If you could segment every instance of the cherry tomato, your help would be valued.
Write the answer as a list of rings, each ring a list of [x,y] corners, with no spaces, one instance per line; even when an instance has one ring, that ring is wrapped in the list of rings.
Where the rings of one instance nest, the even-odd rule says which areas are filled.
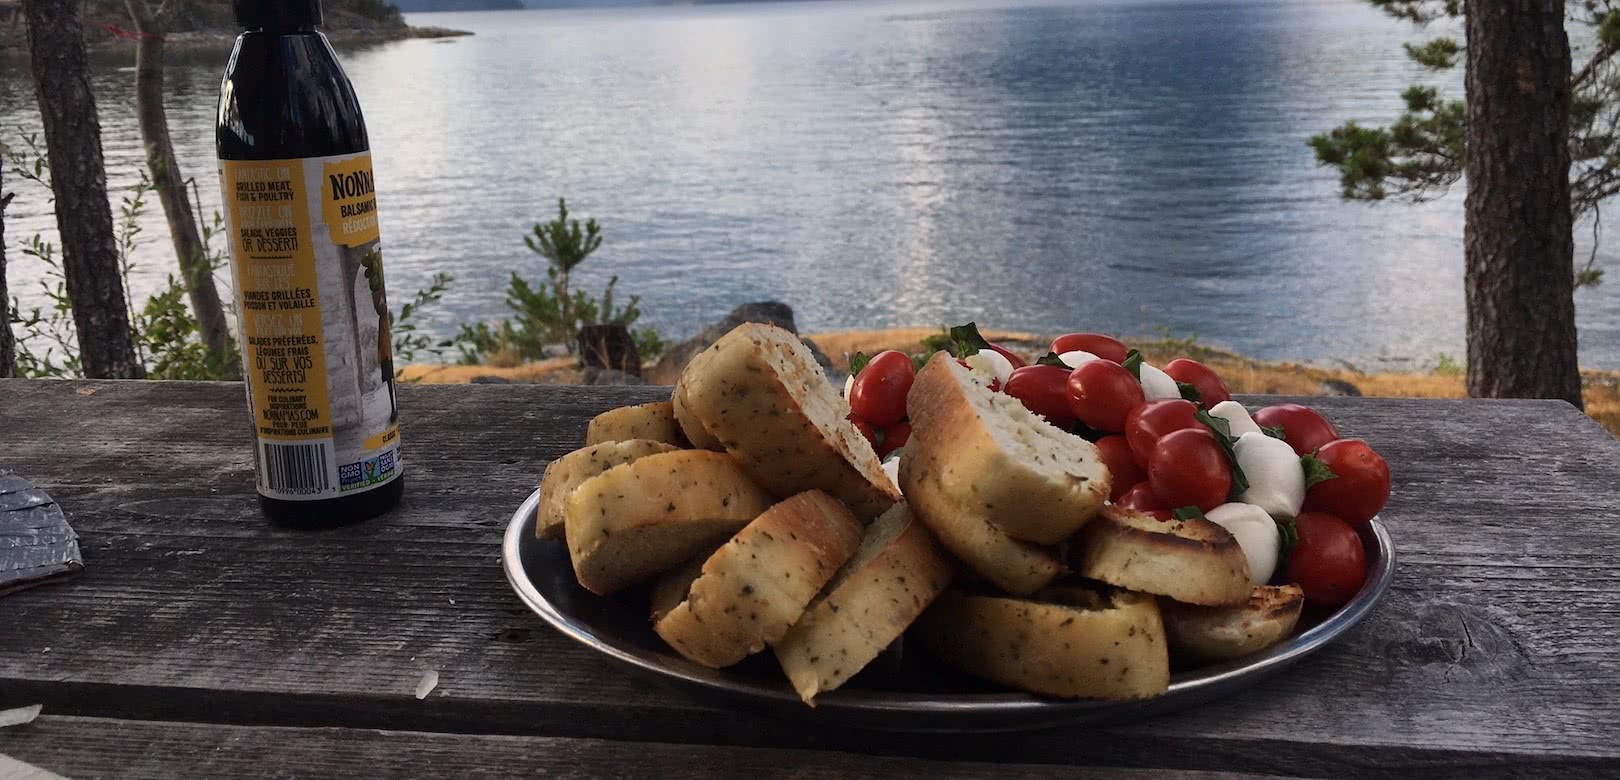
[[[1019,399],[1027,409],[1043,417],[1053,425],[1066,429],[1070,428],[1076,419],[1069,403],[1068,386],[1070,370],[1062,367],[1038,364],[1016,368],[1003,388],[1007,394]]]
[[[1130,411],[1144,403],[1145,399],[1140,383],[1122,365],[1106,360],[1097,360],[1084,363],[1069,374],[1068,385],[1070,407],[1077,419],[1094,429],[1104,432],[1119,432],[1124,430],[1126,417]]]
[[[914,381],[915,371],[911,358],[903,352],[889,350],[874,356],[855,378],[848,401],[855,415],[876,427],[885,428],[905,418],[907,397]]]
[[[1203,427],[1193,416],[1198,410],[1196,405],[1184,399],[1168,399],[1147,403],[1135,409],[1127,416],[1124,432],[1130,445],[1133,456],[1138,466],[1145,470],[1152,452],[1161,437],[1178,430]]]
[[[1102,437],[1095,443],[1101,459],[1111,474],[1111,499],[1117,503],[1130,490],[1147,479],[1147,473],[1136,464],[1127,440],[1123,435],[1115,434]]]
[[[1150,483],[1145,479],[1129,487],[1129,488],[1117,498],[1113,499],[1114,503],[1120,506],[1140,511],[1161,510],[1167,509],[1153,491]]]
[[[1390,472],[1387,463],[1365,441],[1358,439],[1340,439],[1322,446],[1315,456],[1338,477],[1315,484],[1307,493],[1303,509],[1335,515],[1357,526],[1364,526],[1383,508],[1391,492]]]
[[[1166,508],[1194,506],[1205,512],[1226,502],[1231,486],[1231,470],[1227,456],[1207,428],[1176,430],[1162,437],[1155,447],[1148,466],[1149,479],[1154,493]]]
[[[1336,607],[1345,603],[1359,591],[1366,577],[1366,554],[1359,536],[1349,523],[1334,515],[1317,512],[1303,512],[1294,519],[1299,541],[1287,558],[1285,577],[1302,588],[1306,599],[1318,605]]]
[[[878,454],[883,458],[904,446],[908,442],[912,427],[910,422],[900,422],[888,427],[883,430],[881,447],[878,448]]]
[[[1287,441],[1299,455],[1310,454],[1329,442],[1339,438],[1338,432],[1334,426],[1315,410],[1298,404],[1280,404],[1262,408],[1253,413],[1252,418],[1255,423],[1263,427],[1281,427]]]
[[[1003,347],[993,343],[988,345],[990,349],[1000,354],[1007,359],[1012,366],[1014,370],[1026,366],[1026,362],[1021,358],[1012,352]]]
[[[1061,336],[1054,340],[1051,351],[1059,355],[1076,350],[1088,352],[1100,358],[1118,363],[1124,363],[1129,349],[1120,341],[1112,337],[1095,333],[1072,333]]]
[[[1210,408],[1222,402],[1231,400],[1231,396],[1225,384],[1215,372],[1200,362],[1186,358],[1181,358],[1172,361],[1163,368],[1164,372],[1177,382],[1192,385],[1198,393],[1200,403],[1206,408]]]

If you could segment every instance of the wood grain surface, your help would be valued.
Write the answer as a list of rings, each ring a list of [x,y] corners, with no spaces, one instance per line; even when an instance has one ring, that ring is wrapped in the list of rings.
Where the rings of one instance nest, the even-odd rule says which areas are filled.
[[[253,500],[249,435],[241,388],[233,384],[0,380],[0,462],[51,491],[81,535],[86,571],[70,582],[0,598],[0,707],[39,703],[58,716],[312,729],[368,729],[848,752],[923,759],[1252,772],[1314,776],[1616,776],[1620,767],[1620,443],[1564,402],[1309,398],[1347,434],[1366,437],[1391,463],[1396,490],[1383,515],[1396,541],[1399,565],[1393,589],[1367,622],[1340,642],[1256,689],[1192,711],[1143,723],[956,738],[854,731],[813,719],[788,720],[719,707],[685,690],[638,677],[559,636],[526,610],[506,586],[498,561],[501,530],[548,460],[578,446],[590,415],[613,406],[657,399],[668,389],[640,387],[402,386],[405,504],[385,518],[327,532],[297,532],[267,524]],[[429,670],[439,673],[438,687],[422,702],[413,693]]]
[[[367,729],[261,727],[46,716],[15,735],[0,734],[0,741],[15,759],[76,780],[109,777],[173,780],[180,765],[188,777],[309,779],[370,777],[493,778],[576,777],[601,778],[691,778],[734,777],[834,780],[914,774],[944,780],[1049,778],[1065,768],[1009,762],[995,764],[873,757],[833,751],[783,750],[567,738],[429,733]],[[1085,767],[1083,776],[1100,780],[1240,780],[1254,775],[1195,771],[1168,774],[1148,769]],[[0,777],[10,777],[0,756]]]

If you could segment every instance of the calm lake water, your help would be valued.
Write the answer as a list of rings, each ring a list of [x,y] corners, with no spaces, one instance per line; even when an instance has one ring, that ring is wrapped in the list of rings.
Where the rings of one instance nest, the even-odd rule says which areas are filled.
[[[471,30],[476,36],[448,41],[407,41],[343,53],[371,124],[390,287],[396,304],[440,269],[456,274],[455,288],[428,320],[441,333],[458,321],[498,316],[508,272],[542,273],[520,238],[534,220],[552,215],[557,195],[603,222],[607,243],[585,267],[588,286],[618,274],[622,291],[642,294],[647,321],[682,337],[748,299],[786,300],[807,330],[967,321],[1007,328],[1189,334],[1260,357],[1408,366],[1463,352],[1461,191],[1423,207],[1343,203],[1332,171],[1316,167],[1304,139],[1348,119],[1382,123],[1396,116],[1400,88],[1428,78],[1398,50],[1420,33],[1353,0],[982,2],[849,2],[414,15],[411,22]],[[208,210],[219,204],[210,133],[222,57],[206,56],[171,69],[170,119],[186,171],[199,179]],[[95,78],[113,185],[131,184],[141,161],[129,69],[106,65]],[[1578,294],[1584,364],[1620,368],[1620,273],[1612,251],[1601,258],[1615,282]],[[28,78],[16,61],[0,65],[0,117],[8,134],[38,122]],[[172,266],[162,219],[153,206],[135,284],[148,291]],[[25,189],[11,213],[8,236],[51,230],[43,194]],[[13,252],[13,287],[30,296],[39,271]]]

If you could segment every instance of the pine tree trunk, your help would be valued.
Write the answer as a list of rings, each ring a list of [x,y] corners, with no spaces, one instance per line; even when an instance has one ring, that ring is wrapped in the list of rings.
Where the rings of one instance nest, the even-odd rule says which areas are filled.
[[[136,109],[151,178],[166,217],[173,246],[202,342],[225,369],[225,378],[239,378],[239,366],[228,357],[234,354],[231,336],[208,256],[170,137],[164,105],[164,32],[166,25],[151,9],[145,0],[125,0],[139,37],[137,44],[136,88]]]
[[[15,344],[9,316],[10,297],[8,292],[4,217],[6,209],[12,199],[12,195],[5,192],[3,179],[5,160],[0,157],[0,378],[8,378],[16,376],[15,351]]]
[[[76,0],[24,0],[32,71],[44,128],[67,293],[73,309],[83,374],[96,378],[140,378],[145,374],[134,348],[113,230],[95,101],[90,86],[86,53]]]
[[[1466,162],[1465,281],[1468,339],[1468,389],[1471,396],[1560,398],[1581,406],[1573,289],[1573,250],[1568,141],[1571,54],[1564,26],[1563,0],[1469,0],[1466,15],[1467,158]]]

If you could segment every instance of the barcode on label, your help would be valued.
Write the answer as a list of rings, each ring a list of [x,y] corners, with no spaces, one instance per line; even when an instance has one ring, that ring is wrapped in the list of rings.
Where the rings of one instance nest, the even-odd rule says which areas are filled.
[[[276,444],[262,443],[262,466],[267,487],[273,491],[294,494],[316,494],[324,492],[331,487],[329,445],[326,441],[310,444]]]

